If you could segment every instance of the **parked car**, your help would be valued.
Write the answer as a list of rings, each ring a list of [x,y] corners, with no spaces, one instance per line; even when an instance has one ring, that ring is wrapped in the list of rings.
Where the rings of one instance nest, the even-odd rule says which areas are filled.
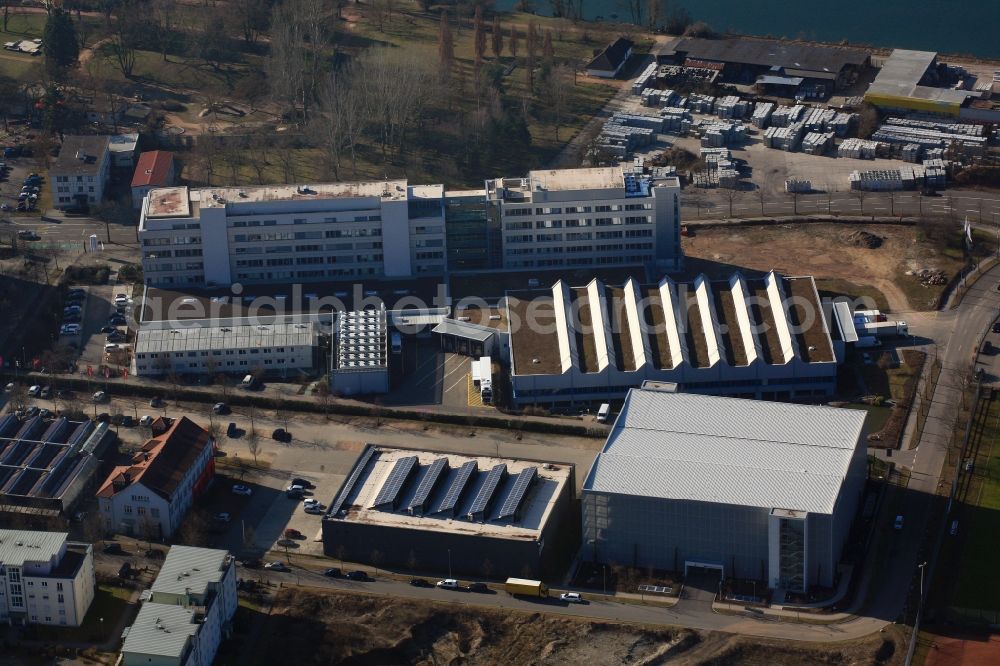
[[[61,325],[60,332],[63,335],[75,335],[80,333],[82,329],[78,323],[69,323],[62,326]]]
[[[426,579],[422,578],[412,578],[409,582],[410,586],[426,588],[432,587],[430,583]]]
[[[125,427],[133,427],[136,425],[136,421],[133,416],[129,415],[123,415],[121,419],[121,425]]]
[[[343,576],[342,572],[340,568],[329,568],[323,571],[323,575],[327,577],[336,578]]]
[[[115,326],[107,325],[100,329],[100,333],[107,334],[117,332],[118,329]]]
[[[92,396],[92,402],[99,403],[104,402],[107,398],[107,394],[103,391],[96,391]]]
[[[283,533],[285,538],[294,539],[301,539],[305,538],[303,534],[299,531],[293,528],[286,528]]]
[[[992,328],[992,332],[995,333],[1000,333],[1000,322],[998,322],[993,324]]]
[[[151,399],[148,405],[153,408],[160,408],[165,404],[162,398],[158,396]]]
[[[118,314],[117,314],[110,317],[108,321],[109,324],[115,326],[126,326],[128,322],[127,322],[126,318]]]
[[[109,343],[104,345],[104,352],[106,353],[115,352],[122,348],[117,344]]]
[[[33,418],[39,415],[41,411],[39,407],[35,406],[31,406],[26,410],[24,414],[25,418]]]
[[[468,590],[472,592],[481,593],[489,593],[490,591],[489,587],[485,583],[479,582],[473,582],[468,585]]]
[[[290,434],[282,428],[276,428],[272,433],[272,438],[273,440],[285,443],[290,442],[292,438]]]
[[[903,515],[896,515],[894,522],[894,530],[902,530],[904,523],[904,519]]]
[[[40,392],[42,387],[39,385],[32,385],[28,390],[28,395],[33,397],[37,397]]]
[[[368,575],[365,571],[356,570],[347,573],[346,576],[348,579],[358,581],[366,581],[370,580]]]
[[[326,510],[320,505],[306,505],[304,509],[304,513],[315,515],[322,515]]]
[[[282,562],[278,561],[270,562],[264,565],[264,568],[272,571],[283,572],[289,572],[290,568]]]
[[[5,392],[9,393],[9,392],[13,391],[15,387],[15,383],[13,382],[9,382],[5,387]]]
[[[227,404],[222,402],[218,402],[213,406],[213,410],[214,414],[219,415],[225,415],[230,413],[230,410]]]
[[[297,493],[301,494],[304,492],[304,488],[299,485],[293,484],[286,487],[286,493]]]
[[[451,589],[456,590],[460,588],[458,580],[449,578],[437,581],[436,587],[446,589]]]
[[[106,335],[106,343],[118,343],[126,341],[126,336],[118,330],[114,330],[114,331]]]
[[[575,592],[568,592],[560,594],[560,600],[572,603],[584,603],[584,600],[580,594]]]
[[[38,412],[38,416],[44,419],[50,419],[53,415],[52,411],[46,408],[41,408]]]
[[[227,428],[226,432],[226,436],[230,438],[235,438],[239,436],[239,429],[235,422],[230,422]]]
[[[43,387],[39,393],[39,397],[43,399],[50,399],[52,392],[51,386],[47,385]]]
[[[291,485],[296,485],[300,486],[305,489],[315,489],[315,484],[305,479],[296,477],[291,480]]]
[[[102,550],[106,554],[116,554],[114,555],[125,554],[120,544],[116,542],[106,542]]]
[[[252,495],[252,489],[248,486],[240,484],[232,486],[232,492],[239,495],[248,496]]]
[[[294,540],[285,538],[280,538],[276,543],[277,546],[282,547],[298,547],[298,543]]]
[[[217,522],[226,523],[230,522],[231,518],[230,514],[227,512],[220,512],[213,515],[213,519]]]
[[[64,400],[68,399],[72,399],[75,395],[73,391],[68,389],[63,389],[58,391],[57,392],[57,397]]]
[[[40,239],[40,236],[32,230],[20,230],[17,235],[19,239],[31,241],[38,240]]]
[[[68,314],[63,316],[62,323],[65,324],[79,324],[82,320],[80,314]]]
[[[139,421],[139,425],[148,427],[154,422],[154,418],[150,415],[143,415]]]

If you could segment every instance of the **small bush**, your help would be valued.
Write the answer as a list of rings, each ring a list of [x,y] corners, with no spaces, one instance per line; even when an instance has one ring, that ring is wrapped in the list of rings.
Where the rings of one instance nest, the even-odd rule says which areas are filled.
[[[91,266],[71,266],[66,268],[64,273],[66,281],[73,284],[80,284],[99,285],[106,284],[109,279],[111,271],[109,265],[95,265]]]

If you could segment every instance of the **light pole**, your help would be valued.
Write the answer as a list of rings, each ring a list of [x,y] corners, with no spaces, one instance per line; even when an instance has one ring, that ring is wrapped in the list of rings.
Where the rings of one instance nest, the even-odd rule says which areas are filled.
[[[449,579],[452,578],[452,568],[451,553],[450,549],[451,548],[447,549],[448,563],[448,575]]]
[[[920,617],[922,609],[924,584],[924,570],[927,564],[926,561],[918,565],[920,572],[920,585],[917,611],[909,646],[905,660],[905,665],[910,666],[915,651],[916,639],[919,632],[920,621]]]
[[[606,572],[606,568],[607,568],[605,564],[602,564],[603,578],[603,591],[604,595],[607,595],[607,587]]]

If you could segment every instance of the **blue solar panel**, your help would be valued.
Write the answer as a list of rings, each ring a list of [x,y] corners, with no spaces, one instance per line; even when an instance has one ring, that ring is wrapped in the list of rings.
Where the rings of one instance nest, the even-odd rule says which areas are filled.
[[[530,487],[537,474],[537,468],[530,467],[523,470],[518,474],[514,484],[501,509],[498,518],[503,519],[515,517],[518,513],[527,491]]]
[[[394,509],[402,488],[418,465],[418,458],[414,456],[408,456],[397,460],[387,479],[383,484],[373,504],[376,508],[388,505]]]
[[[447,512],[454,512],[463,492],[465,489],[472,474],[477,471],[478,466],[476,461],[470,461],[465,463],[460,467],[456,476],[449,487],[444,499],[437,510],[438,513]]]
[[[447,458],[439,458],[434,461],[421,481],[410,503],[408,508],[411,512],[415,509],[419,509],[421,513],[425,512],[427,503],[430,495],[441,479],[443,474],[449,467]]]
[[[329,510],[328,514],[334,517],[338,515],[347,499],[365,468],[376,452],[375,446],[369,446],[355,465],[351,473],[342,486],[340,492],[335,499]]]
[[[490,471],[483,485],[480,489],[469,511],[469,516],[477,516],[486,512],[499,485],[506,475],[506,463],[501,463],[494,466]]]

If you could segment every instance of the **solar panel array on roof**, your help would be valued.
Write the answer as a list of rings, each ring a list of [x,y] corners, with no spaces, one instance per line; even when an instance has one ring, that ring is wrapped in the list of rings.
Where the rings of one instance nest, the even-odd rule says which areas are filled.
[[[359,459],[351,473],[344,483],[340,493],[335,499],[329,510],[330,515],[335,516],[339,513],[368,463],[378,451],[373,446],[369,446]]]
[[[533,467],[524,468],[518,475],[512,488],[501,508],[498,518],[501,520],[511,518],[515,518],[518,514],[527,492],[537,475],[537,468]]]
[[[468,461],[460,467],[456,476],[452,482],[441,504],[436,511],[442,513],[449,512],[453,514],[464,490],[473,473],[478,470],[478,465],[476,461]]]
[[[383,484],[373,504],[376,509],[387,506],[394,510],[396,506],[401,490],[411,475],[418,467],[418,456],[407,456],[397,460],[387,479]]]
[[[474,518],[485,515],[493,499],[497,489],[506,476],[507,471],[505,463],[499,463],[490,470],[484,483],[480,489],[468,513]]]
[[[413,513],[417,508],[421,514],[426,512],[429,496],[442,478],[442,474],[449,469],[448,458],[437,458],[430,466],[427,472],[421,481],[412,499],[409,504],[408,509]]]

